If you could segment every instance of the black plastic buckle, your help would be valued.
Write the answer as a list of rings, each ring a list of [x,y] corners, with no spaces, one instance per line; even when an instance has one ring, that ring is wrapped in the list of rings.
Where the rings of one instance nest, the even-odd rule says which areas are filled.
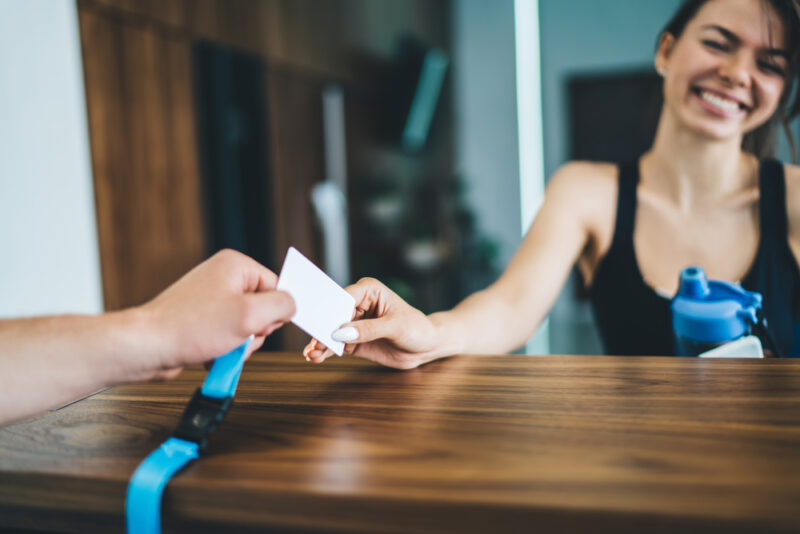
[[[197,443],[200,453],[205,449],[209,436],[220,424],[232,403],[233,397],[227,397],[220,399],[206,396],[202,394],[202,389],[198,388],[189,402],[173,435],[177,438]]]
[[[757,309],[757,322],[754,326],[754,333],[760,338],[766,349],[772,352],[775,357],[783,357],[783,354],[779,350],[776,342],[769,328],[766,317],[763,313],[763,309]]]

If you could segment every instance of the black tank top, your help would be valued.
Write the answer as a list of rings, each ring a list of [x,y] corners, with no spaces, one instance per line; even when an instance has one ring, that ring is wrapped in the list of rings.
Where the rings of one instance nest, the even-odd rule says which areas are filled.
[[[671,321],[670,300],[660,295],[647,285],[639,269],[634,251],[633,238],[639,176],[638,160],[620,166],[618,199],[615,227],[612,244],[597,269],[589,293],[594,315],[607,354],[620,355],[671,355],[675,353]],[[769,159],[759,162],[759,188],[760,240],[755,260],[741,283],[745,289],[761,293],[763,297],[763,311],[779,349],[783,355],[789,355],[793,342],[793,326],[800,310],[800,271],[788,244],[784,168],[779,161]]]

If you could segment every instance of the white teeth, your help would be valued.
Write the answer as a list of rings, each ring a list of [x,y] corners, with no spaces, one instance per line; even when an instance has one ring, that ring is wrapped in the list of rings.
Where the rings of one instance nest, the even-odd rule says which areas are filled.
[[[739,110],[739,106],[738,102],[726,99],[705,91],[701,91],[700,96],[704,101],[721,110],[727,112],[734,112]]]

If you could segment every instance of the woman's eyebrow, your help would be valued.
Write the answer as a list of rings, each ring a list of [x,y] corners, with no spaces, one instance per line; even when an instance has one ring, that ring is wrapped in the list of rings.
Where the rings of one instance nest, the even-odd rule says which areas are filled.
[[[718,25],[707,25],[702,28],[707,29],[715,30],[724,36],[728,40],[736,44],[741,44],[741,40],[737,35],[726,28]],[[764,50],[765,54],[773,56],[779,56],[789,60],[790,56],[789,52],[786,50],[778,48],[768,48]]]
[[[721,34],[727,39],[732,42],[736,44],[740,44],[741,40],[738,36],[731,31],[724,27],[717,25],[705,25],[702,29],[708,29],[715,30]]]

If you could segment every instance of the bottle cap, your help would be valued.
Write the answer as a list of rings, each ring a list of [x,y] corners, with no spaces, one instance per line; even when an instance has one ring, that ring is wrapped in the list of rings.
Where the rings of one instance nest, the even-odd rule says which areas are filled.
[[[708,280],[702,268],[695,266],[685,268],[681,273],[679,291],[672,301],[671,306],[674,332],[677,336],[704,343],[719,343],[736,339],[748,333],[751,326],[756,324],[758,311],[761,307],[762,301],[761,294],[744,290],[740,285],[718,280]]]

